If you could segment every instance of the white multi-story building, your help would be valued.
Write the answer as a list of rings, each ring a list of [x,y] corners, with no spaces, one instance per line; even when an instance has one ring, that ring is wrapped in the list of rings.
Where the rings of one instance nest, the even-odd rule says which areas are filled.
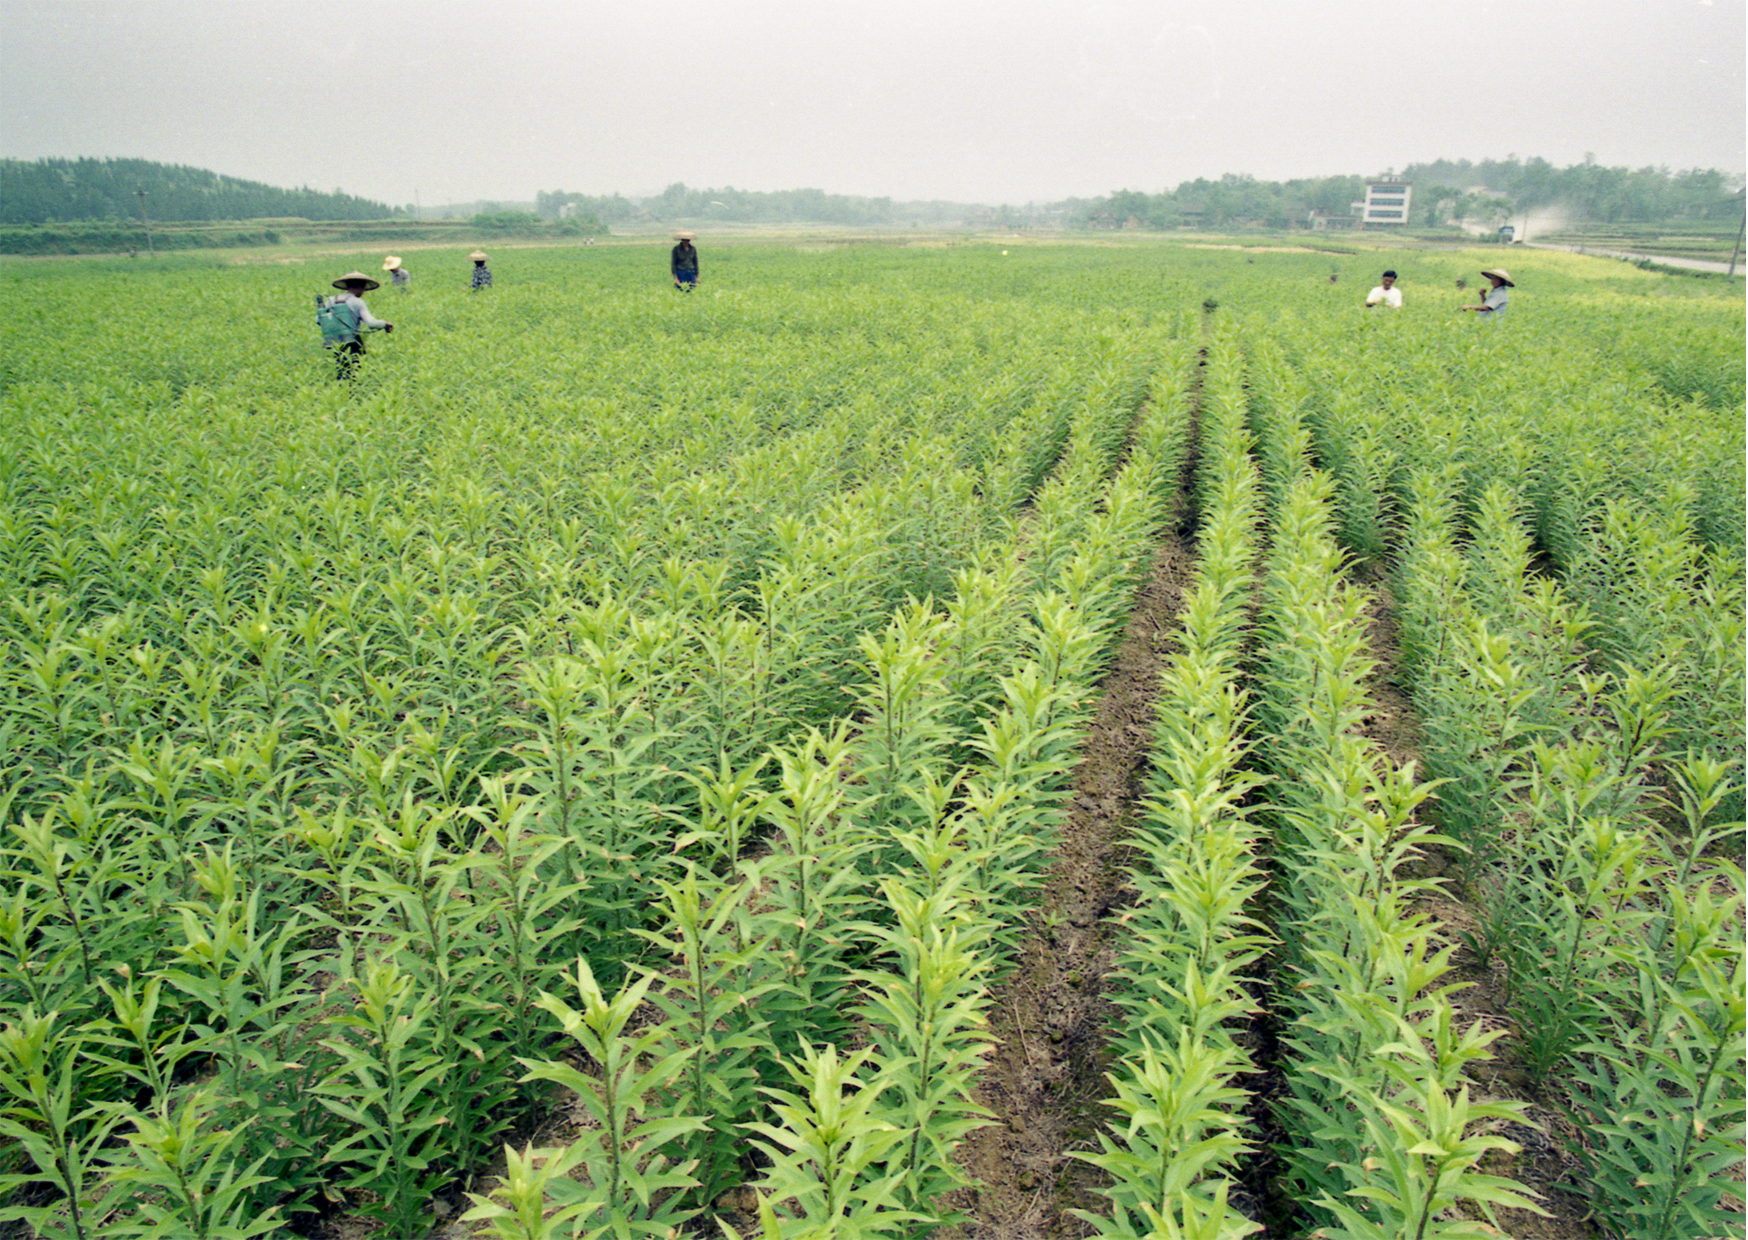
[[[1406,226],[1408,222],[1412,187],[1410,182],[1387,179],[1367,183],[1361,218],[1363,227],[1369,228]]]

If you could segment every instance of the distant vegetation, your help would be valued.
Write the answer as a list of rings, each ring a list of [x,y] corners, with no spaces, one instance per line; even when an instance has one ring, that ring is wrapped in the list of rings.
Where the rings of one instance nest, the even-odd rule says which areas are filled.
[[[381,243],[470,241],[477,236],[550,238],[604,234],[607,228],[593,213],[573,211],[567,219],[550,223],[527,211],[499,210],[474,214],[468,221],[416,222],[412,211],[342,193],[283,189],[194,168],[133,159],[45,159],[36,161],[0,160],[0,253],[25,255],[110,253],[267,246],[300,241]]]
[[[1199,178],[1158,194],[1126,189],[1101,197],[1013,205],[913,202],[829,194],[817,189],[762,192],[672,184],[659,194],[639,199],[542,191],[534,206],[541,218],[555,219],[567,211],[589,211],[608,222],[631,226],[678,223],[772,224],[817,223],[851,226],[955,226],[1015,228],[1300,228],[1316,213],[1343,218],[1364,195],[1367,178],[1356,174],[1271,182],[1231,172],[1217,179]],[[1715,168],[1686,170],[1606,168],[1589,162],[1560,170],[1541,158],[1524,161],[1442,161],[1405,167],[1398,175],[1415,184],[1412,227],[1495,226],[1522,212],[1555,209],[1574,222],[1599,224],[1740,221],[1742,206],[1733,181]]]
[[[1410,165],[1395,175],[1414,184],[1411,227],[1503,223],[1514,214],[1559,208],[1573,221],[1604,223],[1741,219],[1742,202],[1724,174],[1714,169],[1687,170],[1606,168],[1590,162],[1559,169],[1540,157],[1521,162],[1514,157],[1506,160],[1446,161]],[[1201,179],[1181,183],[1173,190],[1151,194],[1126,189],[1086,203],[1069,217],[1086,227],[1260,226],[1282,228],[1303,226],[1313,211],[1343,217],[1364,194],[1367,178],[1356,175],[1272,182],[1241,174],[1226,174],[1217,180]]]
[[[609,223],[635,225],[683,220],[743,224],[822,223],[864,227],[958,224],[988,212],[989,208],[939,201],[896,202],[888,196],[874,198],[831,194],[814,187],[771,192],[739,190],[732,187],[700,189],[676,182],[657,195],[634,200],[621,195],[594,196],[560,191],[538,193],[534,209],[544,219],[557,219],[567,212],[589,212]]]
[[[570,219],[548,224],[527,213],[497,212],[476,215],[468,219],[417,221],[401,217],[376,221],[324,222],[292,218],[206,223],[152,223],[150,239],[138,223],[98,222],[0,227],[0,255],[85,255],[219,249],[297,244],[380,246],[386,248],[426,245],[477,245],[494,238],[559,239],[606,234],[598,219]]]
[[[1140,227],[1158,229],[1181,227],[1228,227],[1245,224],[1284,229],[1304,225],[1313,210],[1332,215],[1346,215],[1354,202],[1364,196],[1365,178],[1356,175],[1271,182],[1240,174],[1226,174],[1216,180],[1201,178],[1180,183],[1176,189],[1155,194],[1121,189],[1104,198],[1083,201],[1070,216],[1075,225],[1094,228]]]
[[[521,236],[540,237],[605,235],[608,228],[597,215],[589,211],[577,211],[560,218],[543,219],[538,213],[510,210],[475,213],[469,220],[470,225],[481,232],[501,236]]]
[[[1742,220],[1681,220],[1618,224],[1579,222],[1555,227],[1543,226],[1533,239],[1542,244],[1570,246],[1584,251],[1640,257],[1647,263],[1654,257],[1724,261],[1728,256],[1738,255]]]
[[[79,221],[112,221],[133,224],[146,220],[183,222],[252,220],[270,217],[292,217],[312,221],[366,221],[406,215],[406,211],[340,192],[280,188],[226,176],[200,169],[141,159],[82,159],[0,160],[0,224],[43,224]]]
[[[449,241],[472,235],[548,238],[605,236],[613,225],[632,232],[679,225],[827,225],[880,228],[1063,229],[1304,228],[1314,213],[1344,218],[1364,193],[1366,178],[1354,174],[1271,182],[1238,173],[1183,182],[1174,189],[1154,193],[1125,189],[1100,197],[1001,206],[831,194],[816,188],[769,191],[690,187],[679,181],[645,198],[541,191],[533,203],[483,202],[447,209],[453,220],[415,221],[415,212],[340,193],[281,189],[197,169],[129,159],[47,159],[30,162],[0,159],[0,253],[41,254],[270,245],[298,241]],[[1561,169],[1538,157],[1522,162],[1514,156],[1505,160],[1441,161],[1405,166],[1398,175],[1414,183],[1411,228],[1489,227],[1531,212],[1542,217],[1541,233],[1560,227],[1619,229],[1675,223],[1701,253],[1727,247],[1744,208],[1736,180],[1715,169],[1607,168],[1588,162]]]
[[[1506,160],[1442,161],[1406,167],[1401,176],[1429,189],[1446,187],[1447,200],[1482,187],[1507,196],[1519,211],[1563,206],[1575,220],[1599,223],[1653,222],[1672,219],[1740,221],[1743,209],[1738,185],[1717,169],[1689,169],[1605,167],[1590,161],[1560,169],[1540,157],[1520,162],[1514,157]]]

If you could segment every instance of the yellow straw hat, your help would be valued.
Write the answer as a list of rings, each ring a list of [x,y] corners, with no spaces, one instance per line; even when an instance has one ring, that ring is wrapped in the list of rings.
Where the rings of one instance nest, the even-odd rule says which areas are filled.
[[[468,255],[471,260],[478,261],[485,261],[489,256],[481,250],[477,249]]]
[[[1480,274],[1492,278],[1497,278],[1509,287],[1516,287],[1506,268],[1494,268],[1492,269],[1483,269]]]
[[[399,267],[401,263],[401,257],[390,255],[385,258],[383,265],[383,270],[387,271],[391,271]]]
[[[362,284],[366,291],[374,290],[380,288],[379,282],[358,271],[351,271],[333,281],[331,286],[343,289],[352,284]]]

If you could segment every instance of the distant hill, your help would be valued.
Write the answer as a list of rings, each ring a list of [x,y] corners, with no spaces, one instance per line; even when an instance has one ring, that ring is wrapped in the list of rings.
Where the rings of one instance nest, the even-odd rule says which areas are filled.
[[[325,193],[306,188],[286,189],[230,177],[200,169],[136,159],[0,159],[0,224],[40,224],[82,221],[140,221],[143,208],[148,220],[191,222],[252,220],[289,217],[322,222],[379,220],[407,216],[404,210],[342,193]]]

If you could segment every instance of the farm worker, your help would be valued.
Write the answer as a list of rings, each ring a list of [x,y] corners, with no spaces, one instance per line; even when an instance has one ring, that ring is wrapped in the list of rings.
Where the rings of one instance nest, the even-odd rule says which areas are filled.
[[[1505,315],[1508,303],[1508,295],[1504,290],[1515,286],[1507,270],[1502,268],[1482,270],[1481,274],[1489,279],[1490,287],[1481,304],[1460,306],[1459,310],[1480,312],[1488,321],[1495,321]]]
[[[693,244],[694,234],[688,231],[682,231],[675,234],[677,244],[672,248],[670,266],[675,287],[689,293],[695,288],[699,280],[699,260],[697,252]]]
[[[402,265],[402,260],[397,256],[389,255],[384,260],[383,269],[388,272],[391,283],[396,289],[403,293],[410,292],[411,279],[410,274]]]
[[[470,290],[474,292],[492,287],[492,275],[486,264],[488,256],[482,250],[475,250],[468,257],[473,260],[474,264],[470,285]]]
[[[1365,303],[1366,309],[1381,304],[1393,309],[1400,308],[1403,304],[1403,295],[1400,289],[1394,287],[1398,274],[1392,270],[1387,270],[1382,273],[1380,285],[1374,287],[1367,296]]]
[[[388,333],[393,331],[393,322],[377,319],[371,313],[360,294],[379,288],[379,283],[358,271],[351,271],[333,281],[332,286],[341,290],[339,296],[323,299],[318,308],[318,324],[323,327],[324,347],[334,350],[336,362],[336,379],[344,381],[353,378],[366,351],[361,336],[363,330],[381,330]]]

